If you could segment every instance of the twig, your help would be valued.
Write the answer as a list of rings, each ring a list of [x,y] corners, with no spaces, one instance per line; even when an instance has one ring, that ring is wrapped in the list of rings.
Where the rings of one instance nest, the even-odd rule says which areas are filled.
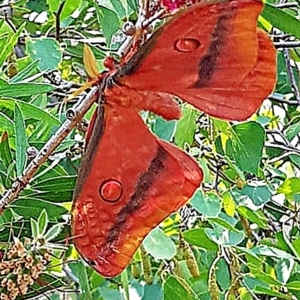
[[[165,12],[165,11],[166,10],[162,9],[157,12],[152,16],[147,19],[145,19],[144,11],[141,8],[136,25],[137,31],[142,28],[143,29],[150,25],[153,21],[161,17]],[[134,42],[135,36],[128,36],[125,40],[124,42],[118,50],[117,53],[117,55],[121,57],[125,55],[128,51]]]
[[[285,104],[292,105],[296,105],[298,106],[299,104],[297,100],[290,100],[286,99],[282,96],[278,95],[274,95],[274,94],[270,96],[269,95],[268,99],[274,101]]]
[[[77,103],[74,108],[70,110],[71,114],[70,118],[64,122],[58,130],[51,138],[43,147],[38,153],[36,157],[33,159],[25,170],[22,176],[19,177],[12,185],[11,189],[7,190],[2,199],[0,199],[0,214],[2,213],[5,207],[15,199],[17,198],[20,193],[30,181],[38,169],[47,159],[53,151],[54,151],[80,120],[95,101],[95,95],[98,91],[98,87],[92,87],[90,91],[87,94],[85,98]]]
[[[55,37],[58,42],[60,39],[60,16],[62,12],[63,8],[65,4],[65,1],[63,1],[60,5],[58,9],[57,13],[55,13],[55,17],[56,29]]]
[[[297,100],[299,105],[300,105],[300,95],[298,87],[297,82],[293,73],[292,66],[291,66],[289,53],[287,49],[285,49],[283,50],[284,56],[286,63],[288,74],[292,87],[293,90],[295,94],[296,100]]]
[[[289,3],[282,3],[274,5],[276,8],[298,8],[298,3],[296,2],[291,2]]]
[[[288,146],[277,144],[270,143],[266,142],[265,145],[266,147],[275,148],[282,149],[280,150],[291,151],[289,152],[290,156],[292,154],[300,155],[300,150],[299,150],[296,148]]]
[[[273,43],[276,49],[277,48],[293,48],[300,47],[300,41],[282,41],[278,42],[275,42]]]

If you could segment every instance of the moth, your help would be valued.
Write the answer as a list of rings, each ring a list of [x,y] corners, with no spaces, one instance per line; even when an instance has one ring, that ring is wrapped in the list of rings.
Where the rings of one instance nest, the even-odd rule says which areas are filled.
[[[189,200],[200,185],[204,175],[196,161],[177,147],[159,139],[150,132],[139,115],[140,110],[148,110],[168,120],[180,118],[180,109],[172,96],[176,96],[214,117],[229,120],[245,120],[255,112],[274,87],[276,59],[275,50],[266,33],[257,27],[257,20],[263,5],[260,0],[229,0],[217,1],[213,0],[195,4],[179,12],[160,28],[129,57],[124,59],[119,66],[99,75],[98,83],[101,87],[99,106],[92,120],[87,137],[87,148],[82,161],[74,194],[72,225],[75,246],[80,254],[97,272],[106,277],[112,277],[121,273],[128,264],[146,235],[165,218],[185,204]]]

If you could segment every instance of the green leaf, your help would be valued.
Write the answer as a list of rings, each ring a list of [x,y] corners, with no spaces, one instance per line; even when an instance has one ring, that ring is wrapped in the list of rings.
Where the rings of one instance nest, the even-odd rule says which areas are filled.
[[[101,0],[101,6],[113,11],[117,14],[118,18],[118,19],[122,19],[126,18],[133,13],[137,11],[137,2],[134,0],[117,0],[119,1],[111,0]]]
[[[14,135],[15,131],[14,130],[14,123],[9,117],[5,115],[1,112],[0,113],[0,131],[3,132],[7,132],[9,136]],[[1,105],[2,99],[0,102],[0,108],[1,110]]]
[[[145,285],[144,294],[142,298],[142,300],[148,300],[159,299],[163,299],[163,292],[161,284],[157,283],[155,284],[149,285]]]
[[[295,123],[297,124],[293,124],[289,126],[288,127],[286,131],[286,136],[289,141],[290,141],[296,137],[294,136],[297,136],[299,134],[300,130],[300,123]]]
[[[90,288],[89,280],[88,271],[89,268],[84,265],[80,262],[76,263],[68,264],[68,265],[72,272],[72,275],[77,277],[78,281],[80,285],[81,291],[79,300],[93,300],[92,294]]]
[[[40,13],[43,11],[47,10],[47,2],[49,1],[43,0],[29,0],[27,3],[26,7],[32,11]]]
[[[16,44],[24,29],[26,24],[24,23],[20,26],[19,24],[18,29],[15,34],[12,35],[8,38],[6,38],[5,43],[5,47],[0,47],[0,66],[3,67],[4,62],[7,58],[13,51]]]
[[[291,177],[293,178],[287,178],[282,185],[278,187],[277,193],[282,193],[286,195],[287,199],[291,200],[289,201],[295,200],[296,195],[299,195],[300,193],[300,178],[296,177]]]
[[[169,276],[171,277],[168,277],[164,285],[164,300],[172,300],[177,299],[192,300],[193,298],[192,296],[183,286],[174,276]]]
[[[264,130],[261,125],[255,122],[252,121],[232,126],[232,137],[227,140],[226,145],[226,149],[225,151],[228,156],[235,161],[238,167],[242,170],[258,175],[258,168],[262,154],[262,151],[264,143],[265,134]]]
[[[276,248],[263,245],[262,245],[252,248],[253,253],[257,254],[258,255],[263,255],[263,256],[279,258],[293,259],[293,258],[290,254],[286,252]]]
[[[172,120],[173,121],[167,121],[162,118],[158,116],[157,116],[154,123],[152,127],[153,132],[160,138],[164,140],[169,141],[171,140],[174,134],[176,126],[176,121]]]
[[[300,24],[299,20],[287,13],[282,9],[277,8],[265,2],[264,7],[264,8],[261,14],[265,19],[269,21],[272,25],[276,27],[282,31],[286,33],[296,37],[296,38],[300,38]]]
[[[298,256],[299,258],[300,256],[300,239],[295,239],[292,241],[292,245],[294,249]]]
[[[203,249],[206,249],[210,251],[217,251],[218,249],[218,245],[210,239],[208,237],[205,232],[205,229],[201,228],[196,228],[198,229],[192,229],[184,232],[183,235],[184,239],[189,243]]]
[[[68,214],[68,210],[65,208],[61,206],[44,201],[23,197],[21,196],[18,200],[14,201],[10,206],[10,207],[13,211],[19,215],[20,215],[25,219],[29,219],[32,217],[36,219],[38,218],[41,213],[43,209],[46,209],[49,217],[49,221],[54,222],[58,222],[56,221],[62,220],[62,215],[64,215]]]
[[[217,264],[216,267],[216,278],[218,283],[222,290],[227,290],[230,286],[231,285],[229,268],[227,263],[224,259],[220,259]]]
[[[277,263],[275,267],[276,274],[278,279],[281,283],[286,284],[288,281],[292,273],[293,269],[295,265],[295,261],[292,259],[285,258],[281,258]]]
[[[255,292],[257,292],[265,296],[266,295],[274,296],[275,297],[279,297],[276,299],[285,300],[291,300],[291,296],[283,293],[278,292],[269,288],[259,287],[258,286],[255,290]]]
[[[59,63],[61,63],[62,57],[62,50],[59,44],[55,39],[49,38],[40,38],[40,39],[28,41],[28,43],[26,43],[27,51],[31,57],[33,61],[39,60],[38,66],[40,71],[47,71],[52,70],[57,68]]]
[[[178,147],[183,148],[184,148],[185,144],[191,145],[192,144],[194,140],[194,136],[196,129],[196,120],[195,122],[196,117],[199,113],[194,109],[190,106],[184,106],[182,110],[183,115],[177,123],[176,131],[175,136],[175,143]]]
[[[157,227],[151,231],[147,236],[143,242],[146,251],[156,259],[156,260],[161,259],[172,259],[176,253],[176,247],[174,243],[171,238],[166,235],[163,230],[162,230],[158,227]],[[164,245],[163,247],[160,245]]]
[[[53,202],[59,202],[59,203],[71,201],[77,176],[64,176],[60,175],[60,176],[50,178],[37,182],[32,183],[32,191],[28,191],[25,196],[35,198],[46,200]],[[53,186],[55,186],[55,190],[53,190]]]
[[[49,221],[47,213],[45,209],[43,209],[38,219],[38,224],[39,232],[40,236],[43,236],[46,231],[47,227],[48,227],[48,223]]]
[[[9,83],[12,84],[12,83],[16,83],[25,79],[32,74],[37,67],[38,65],[39,60],[35,60],[29,64],[10,79]]]
[[[107,45],[110,46],[111,44],[112,36],[118,31],[120,27],[119,23],[119,19],[114,11],[111,10],[103,6],[96,6],[96,8],[97,18],[103,32],[104,36],[105,36]]]
[[[287,288],[294,290],[300,291],[300,281],[290,281],[292,282],[288,282],[286,285]]]
[[[35,95],[49,92],[54,90],[56,88],[53,86],[48,84],[32,83],[12,83],[14,84],[9,84],[5,87],[1,87],[0,92],[0,96],[10,98],[8,97],[14,98],[18,98],[27,96],[31,96]]]
[[[111,289],[113,288],[109,287],[103,286],[102,288],[101,286],[100,292],[101,300],[124,300],[124,298],[119,290]],[[84,300],[83,298],[82,300]]]
[[[63,20],[64,20],[72,15],[72,13],[81,6],[82,2],[82,0],[75,1],[73,0],[66,0],[63,7],[62,11],[60,15],[60,19]]]
[[[8,168],[11,163],[12,163],[13,159],[12,153],[9,146],[8,137],[8,133],[5,131],[4,131],[1,137],[0,142],[0,157],[6,168]]]
[[[230,192],[228,191],[224,193],[223,192],[222,197],[223,207],[225,211],[228,216],[233,217],[236,211],[235,204],[234,200]]]
[[[264,204],[270,201],[272,196],[273,195],[268,186],[251,186],[247,185],[241,190],[236,189],[232,190],[232,193],[237,202],[241,205],[248,207],[252,209],[257,209],[261,207]]]
[[[230,230],[235,232],[239,232],[239,230],[234,227],[235,226],[231,224],[232,221],[236,223],[237,222],[236,219],[230,217],[221,213],[219,217],[217,218],[209,218],[208,220],[211,224],[216,225],[214,224],[219,225],[225,229]],[[227,218],[227,220],[223,218],[226,216]]]
[[[54,225],[45,233],[44,237],[46,241],[47,242],[48,242],[56,238],[60,233],[61,232],[64,225],[60,223]]]
[[[8,109],[14,111],[15,109],[15,105],[17,102],[19,106],[25,119],[31,118],[34,116],[35,119],[39,120],[39,122],[43,122],[44,126],[45,127],[53,129],[53,127],[58,127],[61,123],[57,118],[53,116],[48,112],[31,104],[25,102],[12,100],[0,100],[0,110]],[[3,124],[5,130],[11,135],[15,134],[14,127],[14,123],[0,113],[0,129]],[[41,135],[39,131],[39,136],[41,140]],[[44,137],[47,139],[48,137]]]
[[[16,164],[17,176],[21,176],[24,170],[26,163],[27,159],[27,155],[26,153],[28,146],[25,128],[25,124],[22,112],[18,104],[16,102],[15,109],[15,125],[16,147]]]
[[[245,235],[243,231],[234,231],[226,230],[220,226],[216,224],[214,224],[214,229],[206,228],[205,227],[205,232],[209,238],[217,244],[223,246],[233,246],[237,245],[241,243],[245,237]]]
[[[203,191],[198,190],[193,197],[190,203],[201,213],[208,217],[214,217],[218,216],[221,210],[221,201],[219,197],[213,193],[208,193],[204,196],[202,192]]]
[[[243,206],[239,206],[237,210],[238,210],[239,214],[246,218],[252,222],[258,225],[260,228],[267,229],[269,221],[261,211],[254,211],[247,207]]]
[[[30,218],[31,230],[32,235],[35,241],[36,240],[39,238],[39,227],[37,221],[32,218]]]
[[[252,272],[253,275],[255,275],[255,277],[265,283],[279,287],[281,286],[281,283],[270,275],[266,273],[261,270],[257,269],[253,269]]]

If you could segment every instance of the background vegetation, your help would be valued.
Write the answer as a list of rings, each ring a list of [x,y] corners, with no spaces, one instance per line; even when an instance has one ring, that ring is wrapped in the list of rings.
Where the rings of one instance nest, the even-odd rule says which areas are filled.
[[[180,121],[167,122],[151,114],[144,114],[145,119],[155,134],[185,149],[199,161],[205,173],[203,185],[188,205],[166,220],[148,236],[131,263],[122,275],[112,279],[104,279],[81,261],[73,247],[69,231],[71,200],[82,149],[83,134],[76,127],[42,166],[16,200],[9,205],[0,216],[0,299],[28,299],[36,296],[51,299],[103,299],[107,300],[136,299],[150,300],[159,299],[300,299],[300,265],[299,212],[300,190],[299,106],[300,102],[299,83],[299,2],[287,1],[268,1],[258,25],[269,32],[278,50],[278,79],[275,91],[252,119],[241,123],[231,123],[211,118],[187,105],[182,105],[183,117]],[[125,20],[136,20],[138,8],[135,0],[101,0],[99,5],[93,0],[66,1],[56,0],[23,0],[0,5],[0,179],[0,191],[4,196],[34,156],[65,121],[67,107],[62,101],[66,96],[86,80],[83,70],[82,53],[83,43],[90,43],[100,68],[109,49],[117,49],[124,37],[120,29]],[[85,117],[90,118],[93,109]]]

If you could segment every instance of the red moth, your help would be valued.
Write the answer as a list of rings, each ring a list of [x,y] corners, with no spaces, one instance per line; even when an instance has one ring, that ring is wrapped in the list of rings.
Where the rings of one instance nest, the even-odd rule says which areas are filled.
[[[170,95],[175,95],[214,117],[231,120],[243,120],[252,115],[272,90],[275,82],[275,49],[265,33],[256,27],[257,19],[262,7],[262,2],[257,0],[222,0],[196,4],[174,16],[168,23],[158,30],[129,58],[118,68],[112,69],[108,72],[100,74],[97,80],[101,85],[101,103],[90,126],[86,151],[80,170],[74,196],[72,231],[76,248],[85,260],[91,264],[101,275],[109,277],[118,275],[127,265],[142,241],[152,228],[187,202],[201,183],[203,175],[197,163],[180,149],[155,137],[147,128],[139,115],[139,110],[149,110],[167,119],[178,119],[181,111]]]

